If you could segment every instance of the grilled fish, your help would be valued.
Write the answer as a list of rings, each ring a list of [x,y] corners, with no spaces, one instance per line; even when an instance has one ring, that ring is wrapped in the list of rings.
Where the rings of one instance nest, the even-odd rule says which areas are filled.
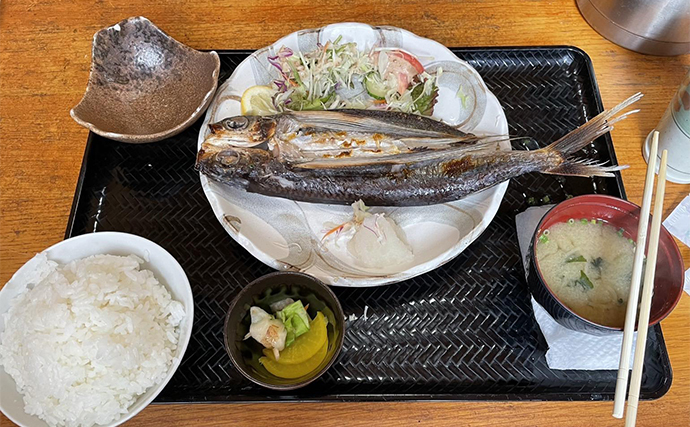
[[[210,125],[211,134],[207,140],[239,147],[255,147],[264,143],[279,159],[293,163],[322,159],[336,158],[373,157],[409,153],[421,149],[441,149],[451,146],[476,144],[482,142],[497,142],[505,137],[479,137],[461,131],[454,127],[424,116],[388,111],[342,109],[344,110],[286,112],[271,116],[238,116],[225,119]]]
[[[197,170],[214,180],[231,185],[240,186],[250,192],[308,202],[349,204],[360,198],[367,205],[390,206],[408,206],[436,204],[455,200],[529,172],[564,175],[613,177],[613,172],[623,168],[618,166],[606,166],[582,159],[576,159],[571,156],[598,137],[610,131],[613,124],[638,110],[615,117],[620,111],[639,99],[642,94],[637,94],[611,110],[604,112],[545,148],[533,151],[500,151],[493,145],[478,140],[444,140],[439,147],[375,156],[354,156],[347,158],[315,158],[290,161],[280,156],[280,148],[244,147],[233,146],[231,142],[210,138],[203,143],[197,157]],[[318,128],[337,132],[343,129],[336,119],[331,129],[325,120],[318,123]],[[320,118],[327,118],[326,112],[320,112]],[[418,136],[427,131],[421,128]],[[264,118],[255,118],[257,123]]]

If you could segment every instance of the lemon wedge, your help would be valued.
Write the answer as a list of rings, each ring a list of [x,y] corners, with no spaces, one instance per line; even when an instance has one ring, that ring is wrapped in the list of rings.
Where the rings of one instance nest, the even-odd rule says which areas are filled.
[[[241,111],[242,115],[269,115],[276,114],[277,112],[273,105],[272,98],[276,91],[271,86],[258,85],[250,87],[244,91],[241,100]]]

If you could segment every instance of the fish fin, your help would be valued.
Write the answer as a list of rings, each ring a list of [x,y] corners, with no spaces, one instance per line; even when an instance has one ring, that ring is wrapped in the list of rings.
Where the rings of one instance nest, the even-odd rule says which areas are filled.
[[[605,164],[594,161],[583,159],[566,159],[558,166],[542,173],[548,174],[589,177],[595,176],[604,177],[615,177],[614,172],[628,168],[628,165],[612,165],[606,166]]]
[[[613,124],[640,110],[633,110],[624,114],[617,115],[624,109],[641,98],[642,94],[638,92],[618,105],[611,109],[603,112],[540,151],[554,153],[563,159],[558,165],[542,173],[549,174],[584,176],[597,176],[610,177],[614,176],[612,172],[622,170],[628,166],[608,166],[588,160],[572,158],[572,154],[580,150],[597,138],[613,130]]]
[[[300,125],[339,131],[389,134],[399,137],[453,138],[457,141],[467,138],[472,139],[475,135],[467,134],[451,126],[428,117],[387,111],[365,110],[353,110],[343,109],[341,110],[324,110],[294,111],[287,114]]]
[[[487,143],[496,143],[504,141],[508,141],[515,138],[499,135],[477,136],[469,134],[461,138],[455,137],[446,137],[442,136],[434,137],[405,137],[399,138],[399,141],[409,148],[412,149],[419,147],[426,147],[433,149],[456,146],[479,145]]]
[[[414,149],[419,147],[432,148],[436,148],[462,144],[465,145],[473,143],[474,139],[469,139],[460,141],[456,138],[436,137],[404,137],[399,139],[407,148]]]
[[[638,100],[644,95],[637,93],[610,110],[606,110],[576,129],[567,134],[544,149],[557,152],[565,156],[576,152],[583,148],[597,138],[609,132],[613,129],[613,124],[639,111],[640,110],[634,110],[619,116],[615,117],[619,112]]]

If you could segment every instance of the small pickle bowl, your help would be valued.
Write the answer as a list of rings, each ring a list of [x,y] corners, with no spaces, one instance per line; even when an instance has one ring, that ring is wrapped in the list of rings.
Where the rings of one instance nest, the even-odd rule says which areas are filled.
[[[529,248],[528,283],[532,294],[537,302],[560,324],[570,329],[595,335],[604,335],[623,331],[622,326],[615,326],[598,323],[582,317],[566,305],[552,290],[544,279],[535,255],[535,247],[537,240],[544,232],[557,223],[566,222],[570,219],[590,219],[600,220],[616,228],[623,229],[626,235],[635,240],[637,236],[640,207],[626,200],[604,195],[584,195],[569,199],[553,207],[541,220],[532,238]],[[666,229],[662,226],[660,237],[653,298],[650,315],[650,326],[657,324],[672,312],[679,301],[683,291],[684,271],[683,261],[679,250],[673,238]]]
[[[342,308],[336,296],[324,283],[309,275],[296,272],[276,272],[261,277],[248,284],[235,298],[231,304],[226,317],[224,328],[224,336],[225,348],[232,362],[244,377],[261,386],[274,390],[287,391],[306,386],[321,376],[336,360],[342,348],[344,335],[344,316]],[[263,346],[252,338],[245,339],[250,327],[250,307],[257,306],[270,313],[270,305],[286,298],[291,298],[296,301],[300,299],[307,308],[308,315],[313,320],[319,311],[324,315],[327,321],[327,335],[328,343],[325,357],[312,371],[297,378],[281,378],[270,373],[258,359],[262,356]]]

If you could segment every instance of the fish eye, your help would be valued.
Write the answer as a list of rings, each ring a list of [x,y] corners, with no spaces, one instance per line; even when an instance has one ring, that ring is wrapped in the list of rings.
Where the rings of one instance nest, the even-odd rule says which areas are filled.
[[[237,164],[240,159],[240,155],[236,151],[226,150],[219,153],[217,157],[221,164],[227,166],[231,166]]]
[[[229,118],[223,121],[225,128],[231,130],[236,130],[241,129],[247,126],[248,122],[248,118],[241,116]]]

